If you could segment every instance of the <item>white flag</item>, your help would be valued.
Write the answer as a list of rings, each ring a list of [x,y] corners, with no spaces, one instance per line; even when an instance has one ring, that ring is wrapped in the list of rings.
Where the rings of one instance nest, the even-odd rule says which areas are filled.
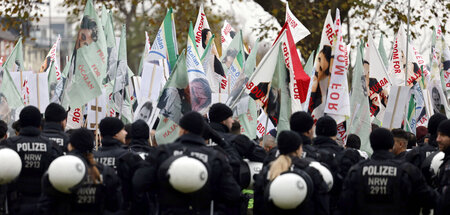
[[[286,5],[286,19],[285,21],[289,24],[292,34],[295,43],[296,43],[310,34],[310,32],[295,16],[291,11],[289,8],[288,2]]]
[[[224,24],[221,30],[221,36],[222,50],[227,50],[228,46],[229,46],[233,38],[236,33],[235,29],[231,26],[232,25],[225,20],[224,19]]]
[[[194,28],[195,43],[196,43],[197,50],[199,54],[199,56],[202,56],[204,51],[204,49],[202,43],[202,30],[206,28],[206,29],[210,29],[206,16],[205,12],[204,11],[203,4],[201,4],[197,18]]]

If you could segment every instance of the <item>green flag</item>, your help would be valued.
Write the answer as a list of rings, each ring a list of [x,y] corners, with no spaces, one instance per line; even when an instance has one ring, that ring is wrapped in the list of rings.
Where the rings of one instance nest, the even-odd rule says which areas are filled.
[[[384,49],[384,44],[383,35],[381,35],[378,48],[379,53],[381,57],[383,63],[386,68],[387,68],[387,66],[389,62],[388,58],[386,54],[385,47]]]
[[[102,22],[104,16],[106,20],[104,28],[105,32],[106,43],[107,49],[107,62],[106,75],[104,79],[102,80],[102,84],[105,84],[111,82],[115,80],[116,73],[118,60],[118,54],[116,44],[116,40],[114,32],[113,18],[111,12],[104,14],[102,12]],[[107,92],[108,94],[112,92]]]
[[[356,64],[353,72],[352,83],[352,93],[350,98],[351,108],[351,116],[347,123],[348,129],[347,128],[348,134],[355,134],[359,136],[361,140],[361,147],[360,149],[370,154],[373,153],[369,142],[369,138],[371,127],[369,105],[368,97],[365,80],[366,80],[362,63],[362,52],[360,47],[357,50]]]
[[[158,144],[164,144],[173,142],[178,137],[179,129],[178,123],[184,113],[191,111],[191,106],[187,92],[189,91],[188,84],[189,84],[186,63],[186,57],[184,49],[174,67],[171,75],[165,85],[160,95],[157,106],[160,110],[160,121],[156,130],[156,139]]]
[[[245,135],[251,139],[254,139],[256,136],[257,119],[258,117],[256,103],[254,100],[249,98],[248,94],[245,94],[242,98],[248,101],[248,109],[246,113],[238,116],[239,121],[241,125],[241,133]],[[259,37],[255,42],[253,48],[244,65],[243,73],[246,77],[245,81],[251,76],[256,66],[256,57],[258,49]],[[242,88],[246,85],[244,84]]]
[[[155,61],[161,59],[166,59],[169,63],[172,72],[174,65],[177,60],[178,51],[175,28],[174,19],[172,8],[168,9],[168,10],[163,22],[157,34],[151,49],[147,58],[147,61],[150,62]]]
[[[266,111],[269,117],[277,128],[278,135],[282,130],[290,130],[289,118],[291,114],[291,97],[289,93],[289,85],[288,70],[284,61],[283,53],[281,50],[281,45],[279,45],[279,49],[280,49],[276,66],[272,81],[271,93],[269,93],[268,103]]]
[[[127,63],[127,57],[126,34],[126,25],[123,25],[122,28],[119,49],[118,63],[117,65],[115,79],[114,83],[112,100],[114,103],[114,109],[120,113],[121,118],[124,122],[131,123],[132,121],[132,111],[130,105],[130,98],[128,90],[127,90],[130,83],[129,71]]]
[[[413,93],[414,89],[412,87],[410,90],[411,96],[408,104],[407,115],[407,125],[405,125],[406,131],[411,132],[415,134],[416,132],[416,121],[415,117],[416,113],[415,114],[416,106],[415,97]]]
[[[23,70],[23,65],[22,42],[22,38],[19,39],[11,54],[4,63],[0,69],[0,96],[2,97],[0,103],[6,102],[9,108],[18,108],[23,106],[23,101],[21,95],[14,82],[9,72],[19,72]],[[9,113],[0,113],[2,115]]]
[[[68,76],[68,84],[64,93],[62,104],[66,107],[68,106],[79,107],[85,104],[96,97],[102,94],[101,87],[101,81],[106,77],[107,59],[107,53],[105,36],[103,30],[100,20],[96,13],[91,0],[88,0],[84,13],[78,34],[74,52]]]

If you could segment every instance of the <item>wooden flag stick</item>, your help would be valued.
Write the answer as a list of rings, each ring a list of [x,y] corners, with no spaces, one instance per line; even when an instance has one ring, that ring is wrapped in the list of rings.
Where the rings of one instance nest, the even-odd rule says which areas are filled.
[[[36,73],[36,82],[37,96],[37,100],[39,110],[41,108],[40,103],[40,95],[39,80],[39,73]]]

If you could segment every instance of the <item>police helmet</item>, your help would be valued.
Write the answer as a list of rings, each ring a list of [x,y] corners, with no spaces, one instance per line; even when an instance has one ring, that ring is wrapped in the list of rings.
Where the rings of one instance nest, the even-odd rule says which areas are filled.
[[[2,148],[4,149],[0,149],[0,184],[6,184],[12,181],[19,176],[22,166],[22,162],[20,157],[17,152],[11,149],[7,148]]]
[[[435,176],[439,174],[439,167],[442,165],[444,156],[445,156],[445,153],[440,151],[440,152],[437,153],[432,157],[430,167],[430,172],[431,172],[433,176]]]
[[[249,161],[248,159],[244,159],[240,169],[240,185],[249,189],[252,189],[254,184],[254,176],[258,174],[259,174],[262,169],[263,165],[263,163],[259,162]]]
[[[309,166],[314,168],[319,171],[322,176],[323,180],[324,180],[328,187],[328,191],[330,191],[332,189],[334,181],[333,182],[333,177],[331,173],[328,168],[327,168],[320,163],[315,161],[312,161]]]
[[[282,209],[287,210],[294,209],[300,205],[305,199],[308,193],[308,187],[305,179],[298,174],[289,172],[281,175],[275,178],[271,184],[269,190],[269,199],[271,199],[274,205]]]
[[[195,192],[201,189],[206,183],[208,179],[208,172],[206,166],[202,162],[197,159],[186,156],[181,156],[173,161],[170,165],[167,172],[167,177],[168,175],[170,185],[176,190],[183,193],[190,193]]]
[[[66,155],[57,158],[51,163],[48,169],[48,174],[49,180],[53,187],[57,190],[64,193],[71,193],[70,189],[78,185],[83,181],[86,176],[86,166],[84,162],[78,157],[73,155]]]

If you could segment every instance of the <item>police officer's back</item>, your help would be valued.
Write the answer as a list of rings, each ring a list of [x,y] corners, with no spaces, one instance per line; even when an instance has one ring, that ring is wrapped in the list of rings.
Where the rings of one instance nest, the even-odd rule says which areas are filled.
[[[332,173],[333,174],[334,184],[333,188],[330,193],[331,194],[330,205],[332,214],[336,206],[337,202],[341,189],[342,181],[346,174],[346,169],[341,169],[339,161],[345,159],[339,159],[344,151],[343,147],[338,145],[335,140],[337,133],[337,125],[335,120],[329,116],[322,116],[316,123],[316,130],[315,130],[317,137],[313,141],[313,146],[317,149],[318,159],[316,159],[320,162],[325,163]]]
[[[255,186],[255,197],[254,214],[329,214],[329,202],[328,187],[319,171],[311,166],[310,159],[301,158],[302,148],[302,142],[299,135],[291,131],[282,131],[278,137],[278,145],[280,156],[263,169],[256,177]],[[277,177],[288,172],[300,175],[306,183],[306,187],[301,188],[308,191],[305,200],[295,207],[288,209],[277,206],[275,196],[270,193],[272,184]]]
[[[115,170],[121,181],[122,188],[122,192],[124,196],[124,202],[121,208],[124,211],[133,209],[139,206],[137,203],[133,202],[133,191],[131,187],[131,181],[135,171],[139,166],[142,160],[140,156],[122,147],[125,142],[126,132],[124,129],[124,124],[117,118],[111,117],[107,117],[102,119],[99,125],[99,129],[102,137],[102,146],[96,151],[94,153],[95,160],[103,165],[111,167]]]
[[[383,128],[377,128],[371,133],[370,138],[371,146],[374,152],[370,159],[362,161],[351,168],[344,182],[341,197],[339,204],[341,214],[419,214],[420,207],[433,207],[437,197],[437,193],[428,186],[420,172],[415,166],[402,160],[394,159],[394,155],[387,150],[392,148],[394,141],[392,133],[388,130]]]
[[[39,110],[33,106],[26,106],[20,113],[19,119],[21,126],[21,128],[19,136],[12,137],[5,140],[6,146],[16,151],[22,159],[22,168],[21,173],[16,181],[8,185],[8,199],[9,211],[14,214],[29,214],[37,210],[37,205],[41,191],[41,178],[53,160],[60,155],[59,150],[54,147],[54,142],[46,138],[41,136],[41,132],[39,128],[41,121],[41,115]]]
[[[50,182],[48,173],[44,175],[42,184],[43,196],[41,199],[40,210],[40,214],[103,214],[118,211],[122,200],[122,196],[120,184],[120,180],[112,168],[96,163],[93,156],[92,151],[94,147],[94,138],[92,134],[89,130],[82,128],[74,131],[71,136],[68,146],[69,150],[68,154],[73,155],[81,159],[85,164],[88,170],[86,178],[78,185],[72,188],[70,193],[63,193],[54,188]]]
[[[205,141],[201,136],[204,126],[202,116],[196,112],[191,112],[184,115],[180,121],[180,136],[174,143],[165,145],[158,146],[155,156],[151,160],[146,166],[138,170],[134,177],[133,184],[136,190],[146,191],[152,188],[156,188],[159,202],[160,214],[210,214],[213,209],[215,214],[222,212],[223,209],[229,206],[235,207],[238,203],[239,199],[239,186],[232,175],[231,168],[227,161],[226,157],[220,152],[206,146]],[[181,157],[186,157],[195,159],[203,164],[207,170],[207,182],[201,189],[191,192],[182,192],[177,190],[176,185],[168,183],[174,175],[181,172],[170,173],[169,168]],[[199,176],[198,180],[205,179]]]
[[[132,137],[131,141],[129,145],[129,149],[134,152],[138,154],[145,161],[146,157],[150,155],[153,150],[154,152],[154,148],[150,146],[149,141],[149,134],[150,130],[149,127],[145,121],[141,120],[138,120],[131,124],[131,137]]]
[[[64,108],[60,105],[55,103],[50,103],[47,107],[45,111],[45,122],[43,128],[42,135],[56,142],[59,146],[63,152],[67,152],[67,146],[69,139],[68,135],[64,131],[66,124],[67,113]]]
[[[439,145],[439,150],[445,153],[444,159],[442,164],[439,169],[438,179],[439,181],[438,190],[441,195],[436,212],[436,214],[440,215],[449,214],[450,212],[450,120],[446,120],[441,122],[438,128],[438,135],[436,140]]]
[[[266,152],[263,148],[256,144],[247,137],[241,134],[237,135],[230,132],[234,121],[232,117],[233,113],[231,109],[226,105],[221,103],[217,103],[212,105],[209,111],[210,126],[215,130],[229,143],[231,143],[231,146],[235,148],[238,153],[239,153],[240,159],[248,158],[250,161],[263,162],[266,156]]]

